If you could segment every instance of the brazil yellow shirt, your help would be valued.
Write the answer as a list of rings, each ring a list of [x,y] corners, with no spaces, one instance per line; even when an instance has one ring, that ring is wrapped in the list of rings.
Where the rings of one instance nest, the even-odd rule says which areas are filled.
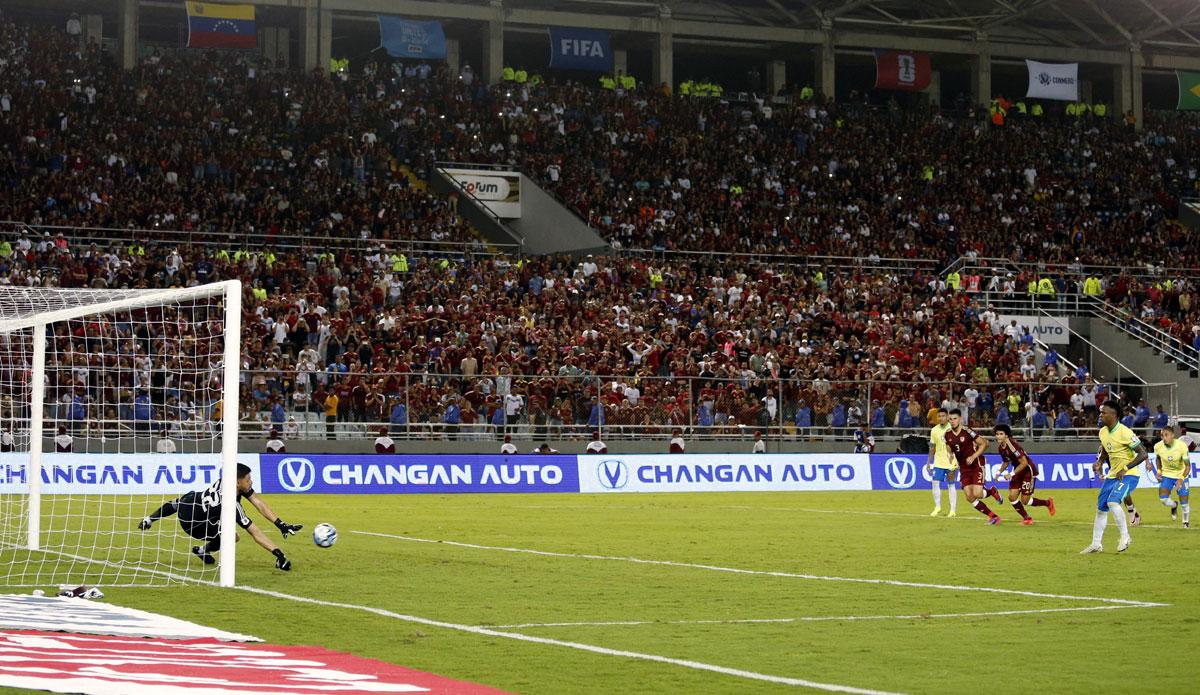
[[[1181,440],[1175,439],[1169,448],[1161,441],[1154,445],[1154,451],[1160,473],[1165,477],[1176,478],[1185,478],[1190,477],[1190,462],[1188,448]]]
[[[945,439],[945,434],[950,428],[949,424],[943,425],[936,425],[930,429],[930,443],[931,449],[934,453],[934,467],[952,470],[957,468],[957,462],[949,456],[948,448]]]
[[[1099,431],[1099,436],[1102,446],[1108,455],[1109,467],[1107,478],[1119,478],[1120,474],[1130,468],[1136,456],[1136,449],[1141,443],[1133,431],[1123,424],[1119,423],[1110,429],[1102,427]]]

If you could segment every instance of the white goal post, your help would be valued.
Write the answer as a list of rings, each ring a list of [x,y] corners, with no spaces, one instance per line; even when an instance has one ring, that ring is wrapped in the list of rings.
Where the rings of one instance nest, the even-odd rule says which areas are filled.
[[[220,499],[235,501],[241,354],[241,282],[232,280],[188,288],[115,290],[0,286],[0,439],[0,585],[52,588],[59,584],[79,584],[144,586],[193,581],[232,586],[235,581],[235,504],[221,503],[219,550],[211,566],[195,555],[190,544],[204,539],[185,534],[177,520],[164,518],[147,531],[137,528],[140,521],[173,497],[220,482]]]

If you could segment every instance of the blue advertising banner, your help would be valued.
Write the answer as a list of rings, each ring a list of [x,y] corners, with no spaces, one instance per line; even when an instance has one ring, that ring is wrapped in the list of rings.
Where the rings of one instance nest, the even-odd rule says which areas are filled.
[[[888,454],[871,454],[870,459],[872,490],[887,490],[931,489],[931,476],[925,469],[926,455]],[[1102,482],[1091,473],[1096,454],[1090,453],[1076,454],[1040,454],[1033,457],[1040,470],[1037,479],[1037,488],[1099,488]],[[987,460],[986,480],[993,481],[1001,465],[998,455],[985,456]],[[1158,486],[1156,481],[1143,464],[1139,470],[1142,479],[1140,485],[1144,487]],[[1200,455],[1193,455],[1192,481],[1200,482]]]
[[[485,493],[579,493],[577,457],[572,455],[519,455],[515,456],[481,455],[444,456],[438,455],[263,455],[259,457],[261,471],[258,486],[263,493],[410,494]]]
[[[549,68],[581,70],[600,72],[612,72],[613,62],[609,32],[598,30],[556,27],[549,28],[551,49]]]
[[[445,59],[447,55],[446,42],[442,24],[438,21],[413,21],[393,16],[379,15],[378,19],[382,46],[391,57],[398,58],[431,59]]]

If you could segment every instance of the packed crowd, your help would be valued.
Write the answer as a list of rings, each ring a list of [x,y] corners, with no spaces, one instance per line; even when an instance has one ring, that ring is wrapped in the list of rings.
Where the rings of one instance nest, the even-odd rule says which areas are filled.
[[[1037,362],[1029,336],[1007,334],[992,312],[933,277],[740,262],[689,262],[642,256],[595,259],[402,257],[405,241],[468,241],[472,234],[447,201],[424,191],[413,175],[437,160],[507,162],[530,172],[622,247],[874,257],[1004,256],[1062,268],[1079,261],[1190,267],[1197,241],[1165,219],[1177,197],[1196,188],[1196,167],[1183,147],[1195,135],[1192,121],[1165,118],[1138,135],[1106,121],[1013,121],[1002,129],[931,113],[876,113],[812,101],[796,108],[676,98],[653,91],[596,90],[574,85],[487,85],[434,68],[373,64],[351,79],[278,72],[244,55],[174,52],[150,55],[130,74],[56,30],[21,26],[0,17],[0,218],[41,225],[178,229],[205,233],[215,245],[132,244],[79,246],[66,237],[31,236],[23,229],[0,242],[0,282],[75,287],[181,286],[237,276],[246,281],[243,416],[282,427],[306,412],[335,422],[437,423],[449,435],[473,425],[555,427],[579,432],[596,426],[817,427],[922,425],[928,407],[975,394],[980,420],[1009,417],[1011,397],[1019,391],[1018,419],[1065,410],[1086,376]],[[162,316],[163,335],[140,336],[113,375],[76,364],[91,349],[86,336],[63,336],[51,366],[51,399],[71,425],[117,418],[175,427],[214,422],[221,405],[204,366],[184,361],[205,326]],[[1118,277],[1104,279],[1105,296],[1183,336],[1198,317],[1191,287]],[[247,250],[238,241],[250,233],[288,240],[323,237],[363,240],[353,251],[273,245]],[[1037,390],[999,385],[1061,383]]]

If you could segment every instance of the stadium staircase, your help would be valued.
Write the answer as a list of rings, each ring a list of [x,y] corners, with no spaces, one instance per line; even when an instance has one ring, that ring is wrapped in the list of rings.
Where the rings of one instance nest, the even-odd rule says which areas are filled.
[[[430,173],[428,179],[432,189],[442,195],[459,194],[458,212],[480,230],[483,236],[494,243],[518,243],[523,253],[535,255],[562,254],[584,255],[608,253],[612,248],[591,226],[552,194],[522,172],[508,167],[501,168],[491,165],[438,163]],[[520,176],[520,194],[521,216],[515,219],[503,219],[494,214],[483,201],[457,185],[446,171],[448,167],[475,169],[495,169]]]

